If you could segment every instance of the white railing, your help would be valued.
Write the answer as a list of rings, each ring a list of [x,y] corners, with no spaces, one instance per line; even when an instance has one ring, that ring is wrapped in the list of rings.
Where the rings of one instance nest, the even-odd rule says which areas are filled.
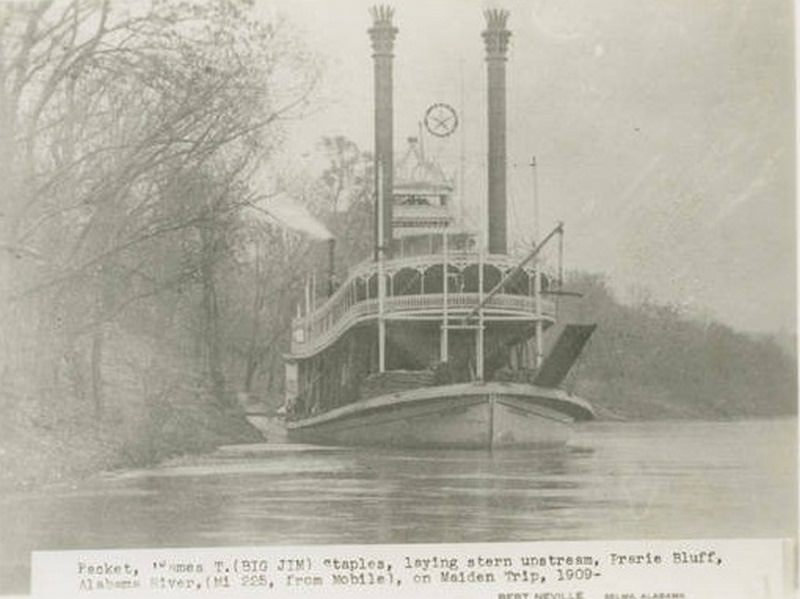
[[[327,298],[323,304],[309,313],[293,321],[294,325],[303,325],[332,317],[335,321],[339,318],[357,301],[356,294],[355,288],[359,279],[363,285],[373,276],[377,275],[377,263],[372,261],[365,261],[351,269],[346,280],[331,297]],[[443,264],[442,255],[430,255],[403,257],[385,261],[385,273],[389,277],[404,269],[421,270]],[[448,258],[448,265],[462,270],[469,266],[477,266],[479,259],[478,254],[474,252],[469,253],[453,251]],[[488,255],[484,257],[484,265],[495,267],[502,273],[516,267],[516,260],[504,255]],[[532,267],[524,269],[531,277],[535,271]]]
[[[348,329],[358,323],[377,318],[378,310],[378,300],[373,298],[355,302],[341,312],[334,309],[312,314],[314,318],[296,320],[293,324],[292,355],[299,358],[312,355],[333,343]],[[389,320],[400,318],[421,318],[442,317],[444,297],[442,293],[390,296],[384,300],[384,315]],[[484,320],[488,322],[507,319],[534,320],[536,315],[536,303],[533,297],[497,293],[484,306]],[[457,293],[449,292],[447,300],[447,311],[452,321],[465,316],[479,303],[479,293]],[[542,318],[553,322],[556,304],[550,300],[542,300]]]
[[[394,258],[385,262],[385,273],[392,274],[405,269],[423,269],[442,264],[444,259],[441,254],[428,254]],[[448,257],[448,264],[460,268],[472,265],[478,266],[479,258],[478,252],[463,252],[452,248]],[[502,271],[506,271],[515,267],[519,261],[513,257],[505,255],[485,255],[482,260],[486,266],[493,266]],[[377,263],[373,261],[366,261],[360,263],[348,271],[347,281],[357,278],[367,278],[376,273]],[[531,267],[524,269],[533,275],[534,269]]]
[[[311,355],[332,343],[346,330],[358,322],[377,317],[378,307],[375,289],[371,290],[369,280],[377,275],[377,262],[365,261],[350,270],[346,281],[321,306],[292,321],[292,355]],[[393,285],[389,285],[385,305],[386,319],[441,316],[444,310],[442,293],[423,293],[411,295],[394,295]],[[536,312],[535,300],[533,296],[498,293],[485,307],[487,320],[512,317],[528,320],[535,320]],[[389,280],[402,269],[413,269],[422,273],[429,268],[443,265],[443,255],[430,254],[395,258],[384,263],[385,275]],[[456,292],[452,290],[448,293],[447,313],[453,318],[464,315],[479,303],[480,295],[476,292]],[[448,266],[462,271],[469,266],[479,266],[478,252],[466,252],[455,250],[447,258]],[[484,265],[496,268],[501,275],[515,267],[519,261],[506,255],[487,255],[483,257]],[[552,320],[554,316],[554,302],[543,300],[542,319]],[[524,272],[532,277],[535,272],[534,267],[525,267]]]

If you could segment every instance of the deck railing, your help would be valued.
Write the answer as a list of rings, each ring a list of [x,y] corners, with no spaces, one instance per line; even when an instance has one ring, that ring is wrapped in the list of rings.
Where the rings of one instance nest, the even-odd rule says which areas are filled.
[[[423,269],[443,264],[443,258],[441,254],[428,254],[426,255],[416,255],[394,258],[385,262],[385,273],[392,274],[407,269]],[[460,268],[473,265],[477,266],[479,262],[479,256],[477,252],[465,252],[451,249],[448,259],[448,264]],[[511,270],[519,262],[515,258],[505,255],[484,255],[483,260],[484,266],[492,266],[501,271]],[[366,261],[358,264],[348,271],[348,280],[359,277],[364,278],[376,273],[376,262]],[[535,270],[531,267],[524,269],[532,275]]]
[[[370,297],[368,280],[376,274],[376,263],[368,262],[360,265],[353,270],[345,283],[321,306],[307,315],[294,320],[292,324],[292,355],[299,357],[309,356],[323,349],[335,341],[349,328],[357,323],[378,318],[378,302],[376,297]],[[440,291],[407,295],[394,295],[391,284],[384,300],[384,317],[388,320],[402,319],[433,320],[442,318],[444,297]],[[535,298],[529,295],[521,295],[501,292],[492,297],[484,307],[484,321],[501,320],[535,320],[537,312]],[[480,302],[480,294],[476,292],[465,292],[449,289],[447,296],[447,313],[450,321],[465,317]],[[440,256],[417,256],[386,261],[387,278],[406,268],[421,270],[442,264]],[[501,272],[509,270],[515,266],[515,261],[505,256],[487,256],[484,264],[496,267]],[[448,261],[448,266],[463,268],[477,263],[477,255],[453,255]],[[551,299],[542,298],[541,315],[544,320],[555,320],[555,304]]]

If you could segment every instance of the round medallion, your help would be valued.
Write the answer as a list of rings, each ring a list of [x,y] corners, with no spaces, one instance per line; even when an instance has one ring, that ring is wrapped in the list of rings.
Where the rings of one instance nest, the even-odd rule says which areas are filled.
[[[425,112],[424,123],[427,130],[433,135],[439,137],[446,137],[452,134],[456,130],[458,123],[458,117],[454,108],[448,104],[442,103],[437,103],[430,106]]]

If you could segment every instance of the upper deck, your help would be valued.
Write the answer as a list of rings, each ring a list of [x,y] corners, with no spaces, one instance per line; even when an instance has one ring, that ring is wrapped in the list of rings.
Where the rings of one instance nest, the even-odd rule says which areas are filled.
[[[385,320],[405,319],[418,321],[447,319],[452,323],[465,319],[478,305],[485,294],[496,286],[518,263],[514,258],[504,255],[483,256],[483,294],[479,288],[479,266],[481,259],[477,252],[456,252],[445,259],[442,254],[413,255],[387,260],[382,265],[385,281],[382,315]],[[349,329],[360,323],[377,320],[381,311],[378,289],[379,263],[374,261],[360,263],[349,273],[346,281],[321,305],[292,321],[291,356],[295,358],[309,357],[327,348]],[[538,308],[535,293],[535,267],[522,269],[509,279],[482,307],[482,317],[486,326],[502,321],[520,321],[535,322],[538,318],[551,324],[555,319],[555,302],[548,296],[550,277],[542,273],[542,288]],[[443,281],[446,262],[448,274],[446,289]]]

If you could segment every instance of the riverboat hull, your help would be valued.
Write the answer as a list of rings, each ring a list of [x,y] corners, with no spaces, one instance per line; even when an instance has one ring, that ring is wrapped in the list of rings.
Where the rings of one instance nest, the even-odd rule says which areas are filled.
[[[487,383],[465,383],[421,388],[358,401],[315,416],[286,422],[289,441],[329,445],[410,448],[463,448],[482,449],[562,446],[568,439],[574,422],[594,419],[592,407],[583,400],[560,390],[519,383],[491,382]]]

